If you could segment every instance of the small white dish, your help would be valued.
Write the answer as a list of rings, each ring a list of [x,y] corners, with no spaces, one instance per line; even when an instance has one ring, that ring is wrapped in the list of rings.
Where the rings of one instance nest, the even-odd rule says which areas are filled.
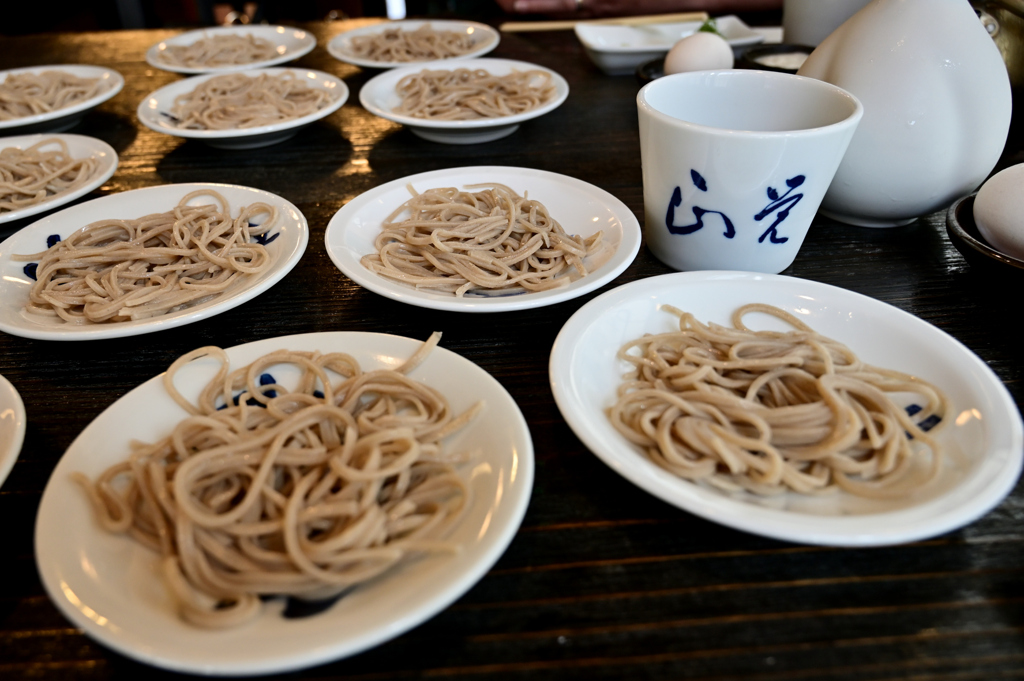
[[[450,450],[480,453],[460,469],[470,489],[470,506],[448,537],[462,547],[458,553],[428,555],[402,564],[357,588],[321,614],[301,619],[282,619],[282,600],[266,601],[257,620],[232,630],[209,630],[187,624],[178,617],[159,575],[159,556],[124,536],[107,533],[99,526],[81,489],[69,476],[76,471],[92,477],[128,456],[131,439],[153,441],[164,436],[187,414],[165,393],[159,376],[130,391],[102,413],[73,442],[56,467],[44,491],[37,518],[35,538],[37,566],[50,597],[73,623],[98,641],[136,660],[181,672],[216,675],[241,675],[283,672],[349,656],[400,635],[444,609],[480,580],[506,549],[522,521],[532,490],[534,467],[532,440],[524,417],[508,392],[482,368],[444,348],[436,348],[409,376],[441,391],[458,414],[482,400],[483,410],[469,425],[445,441]],[[419,341],[390,335],[352,332],[335,332],[272,338],[228,349],[232,366],[240,366],[276,349],[349,352],[366,369],[395,367],[421,346]],[[183,367],[174,381],[184,395],[195,395],[215,373],[216,363],[203,359]],[[275,372],[273,377],[287,384],[288,376]]]
[[[1020,473],[1024,440],[1020,413],[1004,385],[986,364],[957,340],[923,320],[884,303],[844,289],[785,276],[721,271],[666,274],[623,285],[589,302],[570,318],[555,341],[550,358],[550,379],[557,405],[576,434],[593,453],[632,483],[671,504],[716,523],[755,534],[802,543],[842,546],[874,546],[913,541],[951,531],[975,520],[996,506],[1013,488]],[[653,463],[613,428],[604,411],[615,402],[617,388],[629,367],[615,356],[621,345],[644,334],[678,330],[678,318],[658,308],[666,303],[692,313],[700,320],[731,326],[730,315],[741,305],[755,302],[775,305],[797,316],[817,331],[846,344],[865,362],[919,376],[945,390],[952,403],[950,422],[937,436],[947,452],[942,472],[933,483],[901,500],[870,499],[844,494],[814,497],[792,493],[766,499],[749,494],[729,495],[676,477]],[[754,328],[788,328],[782,323]]]
[[[7,120],[0,120],[0,134],[26,134],[38,132],[59,132],[67,130],[75,125],[90,111],[119,93],[124,85],[124,77],[114,69],[98,66],[61,64],[57,65],[36,66],[9,70],[0,72],[0,84],[13,74],[31,73],[36,74],[48,71],[63,71],[80,78],[100,78],[105,84],[104,89],[93,97],[79,102],[71,106],[40,114]]]
[[[451,31],[471,35],[475,49],[457,58],[463,59],[483,56],[496,48],[500,40],[500,33],[492,27],[477,22],[456,20],[403,20],[375,24],[354,29],[341,33],[330,40],[327,45],[328,52],[337,60],[366,68],[387,69],[415,64],[422,64],[427,62],[391,62],[370,60],[354,55],[351,50],[351,42],[354,37],[364,37],[382,33],[384,30],[397,28],[403,31],[413,31],[427,24],[438,31]]]
[[[295,60],[309,53],[316,45],[316,37],[304,30],[283,26],[257,25],[239,25],[206,28],[186,32],[155,44],[146,51],[146,60],[150,65],[163,70],[185,74],[220,73],[278,65]],[[160,58],[171,47],[191,45],[201,40],[221,36],[253,37],[267,41],[275,45],[276,56],[270,59],[242,64],[211,67],[191,67],[171,65]]]
[[[628,267],[639,250],[641,235],[639,224],[632,212],[618,199],[602,189],[572,177],[535,169],[495,166],[444,169],[409,176],[379,186],[356,197],[335,214],[329,222],[325,235],[326,249],[333,262],[348,277],[368,290],[400,302],[433,309],[466,312],[501,312],[546,306],[572,299],[594,290],[612,281]],[[587,259],[589,274],[564,287],[540,292],[457,296],[412,287],[376,274],[362,265],[361,257],[377,252],[374,243],[384,219],[411,197],[406,186],[412,185],[418,191],[442,187],[465,187],[489,183],[499,183],[542,203],[568,234],[588,237],[601,230],[606,249]]]
[[[632,74],[639,65],[666,54],[675,43],[698,30],[704,22],[694,21],[634,26],[578,23],[573,30],[593,62],[603,71],[610,75]],[[715,18],[718,31],[732,47],[754,44],[764,40],[763,35],[753,30],[734,14]]]
[[[493,141],[512,134],[522,122],[536,118],[550,112],[562,104],[568,96],[569,86],[563,77],[556,72],[541,66],[525,62],[503,59],[472,59],[448,60],[441,62],[422,63],[393,69],[377,75],[363,86],[359,94],[360,102],[369,112],[386,119],[405,125],[416,135],[426,140],[448,144],[473,144]],[[418,73],[426,69],[439,70],[454,70],[459,68],[482,69],[493,75],[500,76],[516,71],[540,70],[549,74],[556,91],[552,99],[533,110],[506,117],[465,120],[430,120],[395,113],[394,109],[402,103],[396,88],[398,82],[405,76]]]
[[[138,105],[137,114],[142,124],[155,131],[174,136],[201,140],[213,147],[227,149],[250,149],[276,144],[291,138],[303,127],[327,116],[337,110],[347,101],[349,90],[342,80],[332,75],[309,69],[287,68],[269,68],[237,72],[252,77],[262,74],[279,75],[289,71],[310,87],[323,89],[332,93],[333,99],[329,105],[309,115],[269,125],[240,129],[216,130],[199,130],[178,128],[172,124],[171,113],[176,97],[193,91],[199,84],[224,74],[210,74],[195,76],[170,84],[150,94]]]
[[[127,337],[172,328],[204,319],[234,308],[254,298],[282,279],[297,263],[307,246],[309,236],[306,218],[293,204],[278,196],[265,191],[241,186],[209,183],[192,183],[155,186],[106,196],[59,211],[23,228],[0,244],[0,330],[15,336],[47,340],[84,340]],[[188,193],[202,189],[216,190],[227,199],[233,215],[237,215],[240,206],[262,201],[277,206],[279,213],[278,223],[266,245],[273,259],[271,267],[261,274],[244,280],[215,299],[159,317],[134,321],[77,326],[59,319],[33,316],[23,309],[34,280],[26,273],[27,262],[12,260],[14,255],[38,253],[46,249],[48,238],[53,235],[63,238],[91,222],[109,218],[134,219],[147,215],[171,210]],[[201,205],[203,196],[196,199]]]
[[[0,487],[7,478],[20,452],[23,443],[27,421],[23,401],[15,388],[4,376],[0,374]]]
[[[114,149],[104,142],[95,138],[71,134],[37,134],[6,138],[0,138],[0,150],[12,148],[24,149],[32,146],[45,139],[56,138],[64,141],[72,158],[80,159],[92,156],[99,162],[88,182],[74,190],[55,195],[41,202],[17,210],[0,212],[0,224],[31,216],[66,204],[98,188],[112,176],[118,167],[118,157]],[[49,151],[49,145],[42,149]]]

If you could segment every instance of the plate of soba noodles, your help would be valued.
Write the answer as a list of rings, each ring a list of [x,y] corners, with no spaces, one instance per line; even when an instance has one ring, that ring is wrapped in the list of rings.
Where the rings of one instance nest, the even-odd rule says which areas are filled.
[[[179,358],[165,372],[132,390],[103,411],[70,445],[49,479],[40,504],[35,533],[36,561],[49,596],[67,618],[97,641],[139,661],[180,672],[213,675],[241,675],[284,672],[353,655],[395,637],[439,613],[479,581],[504,552],[521,523],[531,495],[534,471],[533,447],[527,423],[510,394],[485,370],[445,348],[439,333],[425,340],[362,332],[330,332],[272,338],[230,348],[202,347]]]
[[[477,22],[457,20],[402,20],[375,24],[346,31],[334,37],[327,45],[328,52],[337,60],[367,68],[389,69],[414,63],[453,59],[481,57],[496,48],[500,40],[500,34],[494,28]]]
[[[0,487],[6,479],[19,455],[23,443],[27,422],[23,401],[14,386],[0,373]]]
[[[335,76],[314,70],[275,67],[218,74],[197,75],[168,85],[147,96],[138,106],[137,115],[142,124],[157,132],[185,138],[202,140],[212,147],[230,149],[246,149],[267,146],[290,139],[303,127],[329,115],[341,107],[348,98],[349,91],[344,82]]]
[[[407,127],[415,134],[430,141],[448,144],[475,144],[493,141],[514,133],[521,123],[551,112],[563,103],[569,94],[569,85],[561,75],[544,67],[520,61],[490,58],[479,58],[405,66],[378,74],[363,86],[359,94],[360,102],[369,112]]]
[[[1003,383],[979,357],[954,338],[925,321],[886,303],[840,288],[787,276],[708,270],[656,276],[615,288],[584,305],[563,325],[550,354],[550,381],[558,407],[577,436],[590,450],[625,479],[672,505],[723,526],[786,541],[831,546],[876,546],[921,540],[960,528],[991,510],[1014,488],[1021,471],[1024,437],[1020,413]]]
[[[37,132],[61,132],[73,127],[91,110],[116,95],[124,86],[124,78],[115,70],[99,66],[62,64],[30,67],[0,71],[0,134],[25,134]]]
[[[23,136],[0,138],[0,224],[27,217],[64,205],[98,188],[112,176],[118,165],[118,157],[114,149],[101,140],[85,136],[69,134],[36,134]]]
[[[269,192],[235,185],[195,183],[157,186],[105,196],[56,212],[31,224],[0,243],[0,331],[22,337],[51,340],[83,340],[132,336],[180,326],[224,312],[255,298],[282,279],[297,263],[308,243],[308,224],[295,205]]]
[[[445,169],[417,174],[381,185],[351,200],[329,222],[325,236],[326,249],[333,262],[346,276],[370,291],[404,303],[434,309],[478,313],[510,311],[551,305],[581,296],[611,282],[629,266],[639,251],[641,229],[633,212],[609,192],[575,178],[536,169],[496,166]]]
[[[189,31],[162,41],[150,47],[146,54],[146,60],[150,65],[163,70],[187,74],[196,74],[233,71],[272,66],[289,62],[308,54],[316,45],[316,37],[304,30],[283,26],[261,25],[239,25],[214,27]]]

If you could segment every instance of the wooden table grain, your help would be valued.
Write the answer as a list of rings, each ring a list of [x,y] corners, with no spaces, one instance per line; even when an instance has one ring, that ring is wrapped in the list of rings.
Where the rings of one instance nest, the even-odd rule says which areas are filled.
[[[839,681],[898,679],[988,680],[1024,677],[1024,493],[1019,485],[995,510],[965,528],[925,541],[883,548],[841,549],[786,544],[720,527],[655,499],[618,476],[585,449],[560,416],[548,386],[547,357],[557,332],[584,299],[530,311],[481,316],[439,312],[407,306],[365,291],[335,270],[322,241],[329,218],[350,199],[384,182],[435,168],[493,164],[532,167],[570,175],[607,189],[643,219],[635,78],[604,76],[591,64],[571,32],[506,35],[493,55],[538,63],[564,74],[572,90],[565,105],[500,141],[470,147],[427,143],[399,126],[368,114],[358,103],[358,89],[373,74],[331,59],[324,46],[331,37],[359,22],[311,24],[320,46],[297,64],[337,74],[353,92],[343,109],[275,147],[227,152],[153,132],[138,124],[134,109],[146,94],[179,78],[145,64],[145,49],[174,31],[56,34],[0,39],[0,69],[60,62],[111,66],[125,75],[126,88],[71,131],[106,140],[122,159],[117,173],[91,197],[167,183],[209,181],[243,184],[277,193],[298,206],[312,227],[308,251],[291,274],[260,297],[231,311],[191,325],[128,339],[64,342],[27,340],[0,333],[0,372],[18,388],[28,411],[28,430],[20,457],[0,492],[0,679],[96,679],[169,677],[95,643],[61,616],[43,591],[32,554],[34,521],[43,488],[59,458],[78,433],[119,396],[158,373],[183,352],[205,344],[228,346],[278,335],[324,331],[374,331],[425,339],[433,329],[444,331],[444,345],[491,372],[521,405],[536,447],[536,483],[525,521],[504,556],[468,594],[425,624],[366,653],[292,674],[286,678],[375,680],[433,678],[498,681],[508,679],[825,679]],[[788,275],[852,289],[917,315],[959,339],[989,364],[1021,404],[1024,369],[1019,332],[1012,331],[1022,282],[997,279],[967,264],[946,237],[943,212],[898,229],[858,229],[818,218]],[[669,271],[644,249],[624,274],[603,289]],[[1000,165],[1024,161],[1020,145],[1011,144]],[[0,238],[31,221],[0,226]]]

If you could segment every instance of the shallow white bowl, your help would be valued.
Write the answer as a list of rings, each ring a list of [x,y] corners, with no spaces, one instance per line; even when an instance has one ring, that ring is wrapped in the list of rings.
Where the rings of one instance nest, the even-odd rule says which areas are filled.
[[[272,145],[290,139],[303,127],[329,115],[341,107],[347,100],[349,91],[345,83],[335,76],[315,70],[292,68],[269,68],[239,71],[250,77],[255,77],[262,73],[277,75],[289,71],[311,87],[330,91],[334,98],[331,104],[309,115],[269,125],[242,129],[214,130],[198,130],[177,128],[172,124],[170,113],[176,97],[193,91],[199,84],[223,74],[210,74],[195,76],[170,84],[150,94],[138,105],[137,114],[140,122],[151,129],[165,134],[192,139],[199,139],[216,148],[233,149],[249,149]]]
[[[283,672],[352,655],[402,634],[441,611],[479,581],[505,550],[520,525],[531,495],[534,469],[533,447],[527,424],[513,399],[495,379],[471,361],[438,347],[409,376],[444,393],[455,413],[460,413],[482,400],[484,409],[470,424],[444,442],[451,452],[479,453],[459,470],[470,489],[470,506],[448,537],[462,548],[458,553],[429,555],[402,563],[377,578],[358,587],[321,614],[301,619],[282,618],[282,600],[266,602],[257,620],[232,630],[209,630],[189,625],[179,618],[159,575],[159,556],[126,537],[101,530],[82,491],[69,475],[77,471],[92,477],[128,456],[130,440],[154,441],[164,436],[187,414],[166,395],[159,375],[131,391],[98,416],[69,447],[49,479],[39,508],[35,536],[37,566],[50,598],[75,625],[100,642],[137,660],[177,671],[215,675]],[[273,338],[228,349],[232,366],[239,367],[276,349],[345,352],[355,357],[364,369],[394,368],[419,348],[420,341],[385,334],[332,332]],[[174,382],[186,397],[194,397],[215,373],[217,363],[205,357],[182,368]],[[287,385],[295,375],[273,369],[274,378]]]
[[[843,546],[869,546],[914,541],[953,530],[976,519],[997,505],[1016,484],[1024,452],[1024,431],[1016,405],[999,378],[974,353],[946,333],[912,315],[868,297],[833,286],[777,275],[714,271],[661,275],[623,285],[587,303],[568,320],[554,343],[550,360],[550,379],[557,405],[576,434],[593,453],[626,479],[659,498],[708,520],[755,534],[802,543]],[[772,304],[793,314],[819,332],[846,344],[865,362],[919,376],[945,391],[951,402],[950,422],[936,435],[947,452],[940,476],[930,485],[901,499],[871,499],[844,494],[816,497],[791,493],[769,498],[746,494],[731,495],[678,478],[655,464],[613,428],[604,411],[615,402],[617,388],[629,366],[615,356],[621,345],[642,335],[678,330],[678,318],[658,308],[666,303],[694,314],[699,320],[731,326],[730,316],[737,307],[753,302]],[[761,316],[745,320],[755,328],[787,329],[780,321],[761,322]]]
[[[579,23],[573,30],[593,62],[603,71],[611,75],[633,74],[637,66],[666,54],[676,42],[698,30],[703,22],[696,21],[636,26]],[[763,35],[753,30],[735,15],[716,17],[717,28],[728,43],[734,47],[758,43],[764,40]]]
[[[393,69],[375,76],[362,87],[359,96],[361,104],[370,112],[381,117],[407,126],[415,134],[430,141],[449,144],[474,144],[492,141],[512,134],[522,122],[542,116],[560,106],[568,96],[569,86],[563,77],[550,69],[530,63],[504,59],[483,58],[451,60],[440,62],[422,63]],[[452,121],[422,119],[395,113],[394,109],[401,104],[401,99],[396,90],[397,83],[406,76],[426,70],[454,70],[459,68],[483,69],[493,75],[502,76],[514,71],[542,70],[550,75],[556,91],[551,100],[537,108],[517,115],[495,118]]]
[[[315,36],[303,30],[284,26],[256,25],[241,25],[204,28],[186,32],[155,44],[146,51],[146,60],[150,65],[163,70],[185,74],[220,73],[277,65],[289,62],[301,57],[313,50],[316,45]],[[188,46],[201,40],[226,35],[258,38],[274,43],[278,55],[271,59],[244,64],[214,67],[188,67],[172,65],[161,60],[161,56],[170,46]]]
[[[98,188],[112,176],[118,167],[118,157],[114,149],[101,140],[85,136],[70,134],[34,134],[0,139],[0,150],[11,148],[25,149],[45,139],[57,138],[63,140],[68,147],[70,155],[76,159],[92,157],[97,160],[98,164],[88,182],[74,190],[55,195],[42,202],[16,210],[0,212],[0,224],[30,216],[64,205]]]
[[[514,167],[488,166],[447,169],[417,174],[387,183],[360,195],[340,209],[328,224],[325,239],[328,255],[342,272],[364,288],[394,300],[426,308],[467,312],[500,312],[546,306],[581,296],[612,281],[632,263],[640,247],[640,226],[634,215],[621,201],[602,189],[574,178],[545,171]],[[407,188],[410,184],[418,191],[442,187],[464,187],[482,183],[500,183],[545,205],[567,233],[588,237],[600,230],[604,232],[603,239],[608,249],[587,259],[589,274],[564,287],[546,291],[457,297],[452,294],[415,288],[376,274],[361,265],[361,257],[378,252],[374,244],[384,219],[411,196]]]
[[[413,62],[393,62],[369,60],[354,55],[351,51],[351,38],[370,36],[381,33],[386,29],[398,28],[404,31],[413,31],[424,25],[429,25],[439,31],[450,31],[468,34],[473,37],[474,49],[458,58],[471,58],[483,56],[496,48],[500,40],[500,33],[493,28],[477,22],[456,20],[402,20],[370,25],[343,32],[330,40],[327,45],[328,52],[337,60],[366,68],[388,69],[408,65]],[[427,62],[414,62],[420,65]]]
[[[27,422],[24,405],[16,389],[4,376],[0,374],[0,487],[4,483],[20,452],[23,443]]]
[[[20,68],[0,72],[0,84],[11,74],[30,73],[38,74],[47,71],[63,71],[81,78],[101,78],[107,85],[102,91],[93,97],[64,108],[45,113],[8,120],[0,120],[0,134],[25,134],[39,132],[59,132],[69,129],[79,122],[89,111],[118,94],[125,84],[121,74],[113,69],[98,66],[61,64]]]
[[[82,340],[127,337],[179,326],[204,319],[234,308],[254,298],[278,282],[297,264],[308,243],[308,227],[305,217],[294,205],[280,197],[265,191],[234,185],[205,183],[154,186],[102,197],[54,213],[20,230],[0,244],[0,330],[15,336],[48,340]],[[14,255],[36,253],[46,250],[48,238],[53,235],[63,238],[89,223],[103,219],[134,219],[147,215],[171,210],[188,193],[203,189],[215,190],[227,198],[233,215],[237,215],[240,206],[261,201],[276,206],[279,212],[278,226],[271,231],[279,235],[265,245],[273,259],[271,267],[259,275],[242,280],[219,297],[203,303],[158,317],[134,321],[77,326],[58,319],[30,315],[23,309],[34,280],[25,272],[27,262],[13,259]]]

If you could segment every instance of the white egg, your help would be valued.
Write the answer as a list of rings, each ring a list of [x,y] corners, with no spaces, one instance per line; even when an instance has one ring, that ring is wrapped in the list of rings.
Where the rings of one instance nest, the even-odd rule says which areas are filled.
[[[708,32],[697,32],[682,39],[675,44],[668,53],[664,62],[664,73],[669,74],[684,72],[733,68],[734,58],[732,49],[728,42],[719,35]]]
[[[981,236],[995,249],[1014,258],[1024,260],[1024,164],[1019,164],[1002,170],[985,182],[975,198],[973,210],[974,219]]]

